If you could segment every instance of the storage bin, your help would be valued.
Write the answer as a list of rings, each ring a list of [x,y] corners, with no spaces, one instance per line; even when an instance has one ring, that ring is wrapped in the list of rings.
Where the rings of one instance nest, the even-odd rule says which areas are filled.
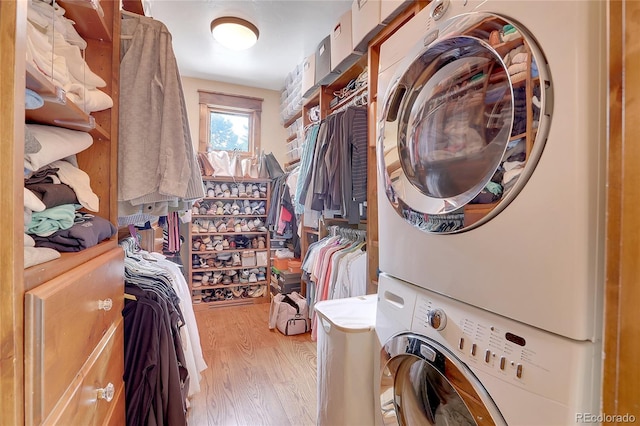
[[[241,253],[241,262],[243,267],[249,267],[256,266],[256,253],[253,251],[246,250]]]
[[[350,425],[376,425],[374,414],[375,406],[373,389],[377,389],[379,384],[374,379],[375,350],[379,350],[375,329],[375,321],[377,294],[364,296],[321,301],[316,303],[314,308],[318,318],[317,349],[317,426]]]
[[[352,17],[352,43],[354,51],[366,53],[368,48],[368,44],[371,39],[380,32],[384,26],[380,21],[381,0],[354,0],[351,7]]]
[[[274,267],[280,271],[289,269],[288,268],[288,260],[290,259],[283,259],[275,257],[273,263]]]
[[[256,266],[267,266],[268,260],[268,254],[265,250],[260,252],[256,252]]]
[[[340,18],[334,27],[330,35],[331,39],[330,44],[331,48],[330,52],[331,64],[331,70],[335,73],[341,73],[350,67],[361,54],[353,51],[352,38],[352,25],[351,20],[352,12],[348,9]]]
[[[298,259],[289,259],[287,264],[288,266],[288,270],[293,273],[300,273],[301,271],[301,261]]]
[[[286,246],[286,241],[285,239],[277,238],[272,238],[270,242],[271,248],[272,249],[278,249],[285,248]]]
[[[303,97],[308,97],[314,92],[317,87],[315,80],[315,53],[305,58],[302,67],[302,81],[301,92]]]
[[[405,9],[413,1],[407,0],[385,0],[381,1],[380,10],[380,18],[381,22],[385,25],[389,23]]]
[[[331,35],[327,35],[318,46],[315,53],[315,84],[319,86],[329,84],[335,80],[340,73],[333,73],[331,67]]]

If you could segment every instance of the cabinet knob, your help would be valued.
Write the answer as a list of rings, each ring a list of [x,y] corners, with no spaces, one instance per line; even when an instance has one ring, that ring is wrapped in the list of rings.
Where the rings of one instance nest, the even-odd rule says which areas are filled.
[[[113,305],[112,299],[111,298],[107,298],[107,299],[98,301],[98,309],[101,310],[108,311],[112,309]]]
[[[99,399],[103,399],[107,402],[109,402],[113,399],[115,391],[114,385],[112,383],[108,383],[106,387],[104,388],[97,389],[97,398]]]

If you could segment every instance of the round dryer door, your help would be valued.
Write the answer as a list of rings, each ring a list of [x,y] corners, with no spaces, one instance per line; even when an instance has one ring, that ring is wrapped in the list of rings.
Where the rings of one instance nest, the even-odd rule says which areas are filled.
[[[466,365],[440,344],[426,337],[407,332],[394,337],[387,342],[381,352],[381,366],[380,399],[383,425],[455,425],[459,426],[484,425],[507,425],[497,407],[484,388],[473,373]]]
[[[384,97],[382,114],[378,123],[378,167],[387,197],[398,214],[423,231],[438,233],[455,233],[481,225],[502,211],[524,186],[542,153],[550,120],[551,82],[544,56],[524,27],[508,19],[490,13],[474,12],[455,17],[443,22],[419,44],[398,68]]]

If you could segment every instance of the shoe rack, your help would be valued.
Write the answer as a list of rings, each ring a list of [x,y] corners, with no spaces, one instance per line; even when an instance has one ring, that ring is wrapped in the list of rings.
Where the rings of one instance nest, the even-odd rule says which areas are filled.
[[[269,302],[270,241],[266,221],[269,210],[270,192],[270,179],[229,178],[206,177],[202,178],[205,186],[206,197],[198,202],[194,203],[188,241],[190,262],[188,274],[194,309],[205,309],[220,306]]]

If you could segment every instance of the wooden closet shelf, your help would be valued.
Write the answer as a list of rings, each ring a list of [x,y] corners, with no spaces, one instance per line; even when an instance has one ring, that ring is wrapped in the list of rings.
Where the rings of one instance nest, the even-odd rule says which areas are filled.
[[[24,270],[24,283],[25,291],[28,291],[57,276],[89,261],[117,247],[117,242],[116,238],[112,238],[97,245],[81,251],[72,253],[62,253],[60,258],[47,262],[33,266]]]
[[[302,117],[302,109],[299,110],[301,111],[295,112],[297,113],[283,123],[284,128],[290,127],[296,120]]]
[[[103,9],[101,14],[98,8],[102,9],[99,1],[75,0],[58,0],[57,2],[61,7],[65,9],[65,16],[75,22],[74,27],[83,38],[87,39],[102,40],[110,42],[113,40],[111,28],[107,23],[105,14],[109,11]]]
[[[68,99],[64,90],[57,86],[31,64],[26,64],[26,88],[34,91],[40,95],[44,101],[44,105],[40,108],[25,111],[25,117],[28,122],[50,125],[80,131],[89,132],[95,139],[102,140],[110,140],[110,134],[100,126],[95,123],[94,117],[86,113],[77,105]]]

